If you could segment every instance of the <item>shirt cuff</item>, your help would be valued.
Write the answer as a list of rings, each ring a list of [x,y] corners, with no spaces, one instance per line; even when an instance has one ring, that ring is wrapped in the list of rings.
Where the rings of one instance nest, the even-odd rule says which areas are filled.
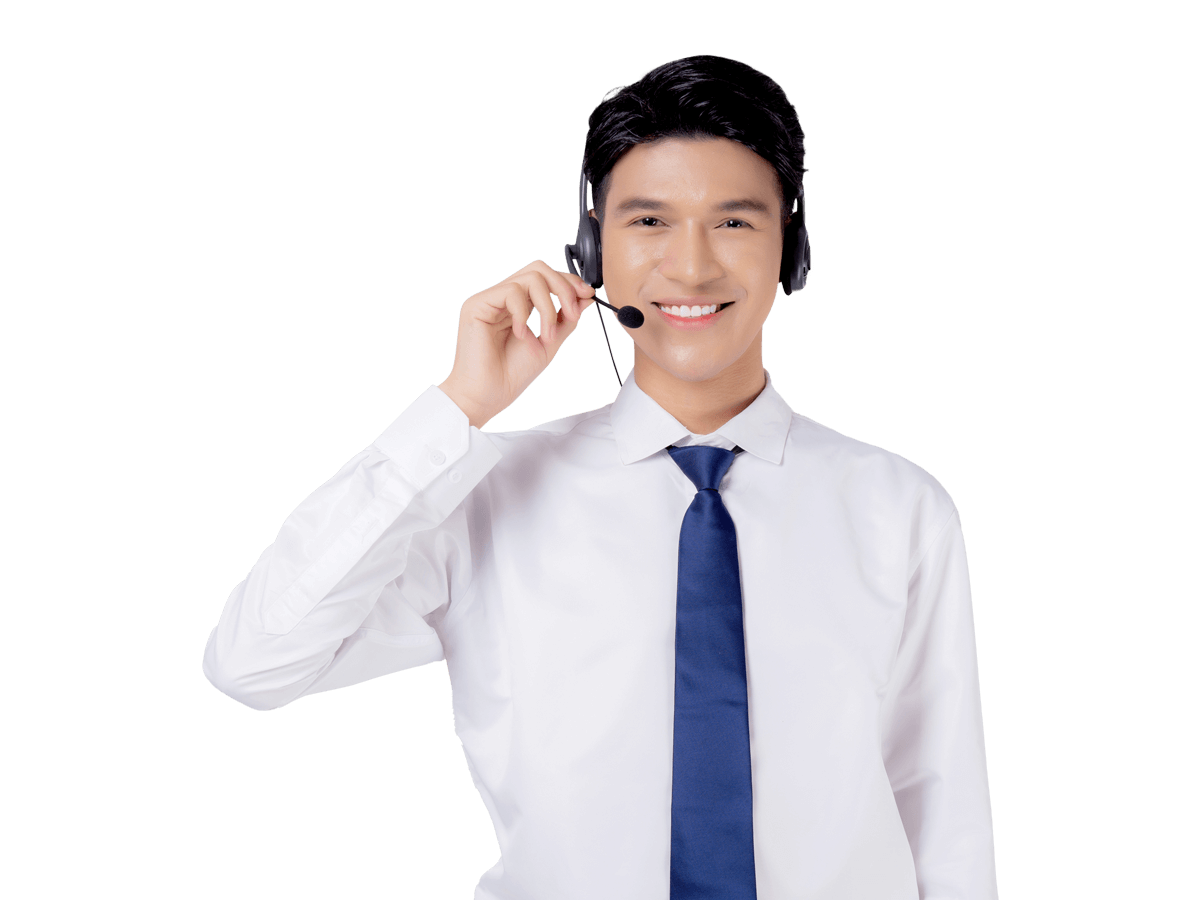
[[[501,458],[498,449],[476,428],[470,425],[467,415],[438,386],[430,386],[374,441],[374,445],[396,464],[412,487],[419,491],[426,489],[440,476],[452,484],[467,482],[471,487]],[[460,464],[468,456],[481,456],[478,460],[471,459],[468,467],[473,472],[465,472]],[[483,470],[477,478],[467,477],[481,466]]]

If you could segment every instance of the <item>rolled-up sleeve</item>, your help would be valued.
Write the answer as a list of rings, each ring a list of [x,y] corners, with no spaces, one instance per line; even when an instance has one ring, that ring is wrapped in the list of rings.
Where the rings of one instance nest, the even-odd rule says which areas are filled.
[[[913,854],[921,900],[992,900],[997,894],[990,801],[985,760],[979,681],[970,590],[963,537],[957,512],[950,513],[911,572],[905,623],[883,709],[883,744],[885,765]]]
[[[251,707],[264,710],[281,706],[303,695],[342,686],[442,658],[442,647],[431,623],[469,587],[472,577],[472,552],[463,501],[501,457],[497,448],[438,387],[429,387],[376,440],[310,496],[285,521],[277,537],[230,596],[203,652],[203,673],[219,690]]]

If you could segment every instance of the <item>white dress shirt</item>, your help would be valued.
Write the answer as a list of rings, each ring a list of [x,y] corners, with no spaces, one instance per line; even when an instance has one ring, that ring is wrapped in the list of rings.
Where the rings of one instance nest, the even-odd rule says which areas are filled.
[[[793,412],[769,382],[753,403],[710,436],[695,436],[640,389],[631,374],[613,404],[523,432],[481,433],[438,387],[428,388],[375,442],[302,503],[230,598],[205,650],[203,672],[219,690],[256,709],[277,708],[297,698],[445,658],[453,688],[455,726],[498,838],[502,858],[479,882],[476,900],[668,900],[676,584],[681,522],[697,490],[664,448],[694,442],[743,447],[722,483],[721,495],[737,529],[744,612],[753,784],[755,862],[759,900],[988,900],[997,894],[969,582],[959,519],[949,495],[927,472],[893,454],[850,439]]]

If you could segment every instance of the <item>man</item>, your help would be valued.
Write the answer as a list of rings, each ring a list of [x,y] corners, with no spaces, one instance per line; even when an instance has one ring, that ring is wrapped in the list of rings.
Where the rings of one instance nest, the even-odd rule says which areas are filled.
[[[612,303],[640,310],[633,374],[611,405],[527,431],[486,435],[479,430],[547,368],[595,294],[581,278],[536,262],[463,303],[453,372],[421,395],[378,439],[303,503],[230,599],[205,651],[204,671],[217,688],[261,709],[445,657],[454,690],[455,723],[477,785],[495,824],[503,857],[480,881],[479,898],[755,898],[989,898],[996,891],[970,598],[961,533],[952,501],[931,476],[899,457],[844,437],[793,413],[773,387],[762,360],[762,332],[782,273],[785,238],[801,188],[804,139],[793,108],[775,82],[745,65],[716,57],[694,57],[661,66],[595,109],[584,156],[600,232],[602,278]],[[535,308],[543,325],[535,336],[527,321]]]

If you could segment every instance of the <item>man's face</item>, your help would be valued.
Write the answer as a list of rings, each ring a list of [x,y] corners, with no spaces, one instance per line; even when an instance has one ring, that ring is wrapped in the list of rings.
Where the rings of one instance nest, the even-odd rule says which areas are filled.
[[[604,284],[613,305],[633,305],[645,314],[645,325],[629,331],[639,353],[673,377],[693,382],[711,379],[739,360],[752,346],[760,347],[761,330],[776,295],[782,250],[781,197],[773,166],[744,145],[725,138],[671,139],[633,146],[612,169],[601,235]],[[701,307],[699,317],[676,316],[668,312],[671,307]]]

